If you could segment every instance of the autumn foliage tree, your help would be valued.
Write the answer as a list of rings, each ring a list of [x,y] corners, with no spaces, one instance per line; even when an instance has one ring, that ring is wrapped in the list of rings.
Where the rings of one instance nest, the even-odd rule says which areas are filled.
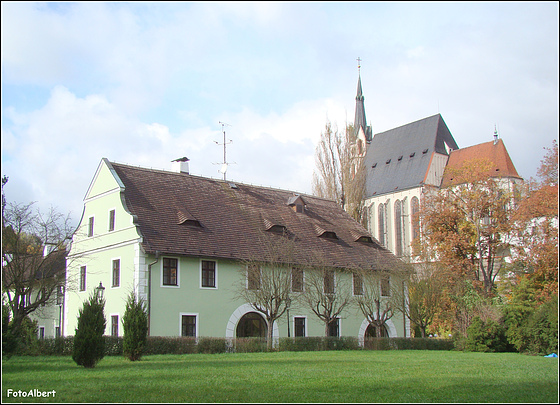
[[[492,166],[491,162],[484,160],[470,160],[458,169],[446,168],[452,181],[447,187],[434,191],[424,200],[420,215],[424,230],[422,241],[422,255],[425,261],[438,261],[457,275],[468,277],[476,283],[480,283],[483,290],[488,297],[493,294],[496,278],[504,266],[504,258],[510,246],[512,235],[513,190],[507,189],[505,180],[492,177],[488,174]]]
[[[536,298],[541,302],[554,295],[558,295],[558,143],[553,140],[553,146],[547,150],[537,173],[539,180],[531,179],[525,185],[522,198],[515,216],[515,228],[517,240],[513,247],[513,251],[516,264],[523,274],[532,279],[538,291]]]

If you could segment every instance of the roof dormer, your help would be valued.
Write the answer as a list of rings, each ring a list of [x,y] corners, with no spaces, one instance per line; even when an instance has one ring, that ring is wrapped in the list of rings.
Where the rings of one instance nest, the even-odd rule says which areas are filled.
[[[295,194],[289,198],[287,204],[289,206],[295,211],[293,212],[302,213],[303,213],[305,209],[305,202],[302,197],[298,194]]]

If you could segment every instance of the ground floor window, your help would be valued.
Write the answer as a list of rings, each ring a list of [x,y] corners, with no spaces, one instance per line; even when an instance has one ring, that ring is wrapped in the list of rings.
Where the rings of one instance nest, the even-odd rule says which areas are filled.
[[[377,335],[378,327],[374,326],[370,324],[367,328],[365,333],[365,337],[368,338],[373,338],[377,337]],[[381,332],[380,337],[388,337],[388,335],[387,330],[385,326],[380,326]]]
[[[267,325],[263,317],[259,314],[255,312],[250,312],[246,314],[239,320],[236,331],[236,337],[240,338],[245,337],[260,337],[265,338],[267,331]]]
[[[118,315],[112,315],[111,318],[111,336],[117,337],[118,335]]]
[[[331,337],[338,337],[340,336],[339,323],[340,319],[336,318],[330,321],[328,325],[328,336]]]
[[[304,337],[306,336],[305,331],[305,321],[307,320],[303,317],[294,317],[294,326],[295,330],[294,333],[295,337]]]
[[[190,337],[196,337],[196,315],[182,315],[181,319],[181,336]]]

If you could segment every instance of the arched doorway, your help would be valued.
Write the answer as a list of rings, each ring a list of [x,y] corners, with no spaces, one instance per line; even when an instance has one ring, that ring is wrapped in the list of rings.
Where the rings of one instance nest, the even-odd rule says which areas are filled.
[[[251,337],[258,337],[265,338],[267,331],[267,325],[263,317],[259,314],[255,312],[249,312],[242,316],[237,325],[236,330],[236,338]]]
[[[373,338],[377,337],[377,327],[370,324],[366,329],[364,337],[367,339],[368,338]],[[389,336],[387,330],[385,326],[381,326],[381,337],[387,337]]]

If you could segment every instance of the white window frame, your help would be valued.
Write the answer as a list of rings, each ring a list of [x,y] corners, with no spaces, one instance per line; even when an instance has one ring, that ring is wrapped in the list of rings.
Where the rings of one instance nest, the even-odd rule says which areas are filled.
[[[352,273],[352,296],[358,296],[360,297],[364,295],[364,279],[362,275],[357,273]],[[361,279],[362,287],[361,289],[362,293],[360,294],[355,294],[355,281],[356,277],[358,277]]]
[[[122,262],[121,257],[116,257],[111,259],[111,289],[116,289],[121,288],[122,282]],[[119,262],[119,285],[117,286],[113,286],[113,264],[117,259]]]
[[[108,232],[114,232],[116,229],[116,208],[112,208],[108,210],[107,233]],[[113,225],[113,229],[111,229],[111,212],[114,212]]]
[[[112,320],[113,322],[113,316],[116,316],[117,318],[117,337],[120,336],[120,332],[121,330],[120,326],[121,322],[121,318],[119,313],[112,313],[110,314],[109,315],[109,319],[111,320],[110,329],[110,335],[108,336],[114,336],[112,327],[113,325]]]
[[[199,335],[199,313],[183,312],[182,311],[179,315],[179,331],[178,336],[180,337],[184,336],[182,334],[182,317],[185,316],[194,316],[195,318],[195,335],[194,337],[198,339]]]
[[[262,286],[262,266],[258,265],[259,273],[259,287],[255,289],[250,289],[253,290],[261,290]],[[248,291],[249,289],[249,265],[247,265],[246,268],[245,286]]]
[[[295,320],[297,318],[303,318],[304,320],[304,336],[302,337],[308,337],[308,320],[307,316],[295,315],[296,316],[292,316],[291,323],[292,325],[293,337],[296,337],[296,333]]]
[[[89,216],[88,218],[87,233],[87,237],[90,238],[94,236],[95,222],[95,216]]]
[[[165,288],[180,288],[180,270],[181,262],[179,257],[169,256],[163,256],[161,260],[160,271],[160,287]],[[167,285],[163,284],[164,274],[163,275],[164,268],[163,264],[164,260],[162,259],[176,259],[177,261],[177,285]]]
[[[218,262],[217,260],[209,259],[200,259],[199,264],[199,287],[200,289],[211,290],[217,290],[218,288]],[[203,286],[202,283],[203,279],[202,268],[202,262],[204,261],[215,262],[215,286],[213,287]]]

